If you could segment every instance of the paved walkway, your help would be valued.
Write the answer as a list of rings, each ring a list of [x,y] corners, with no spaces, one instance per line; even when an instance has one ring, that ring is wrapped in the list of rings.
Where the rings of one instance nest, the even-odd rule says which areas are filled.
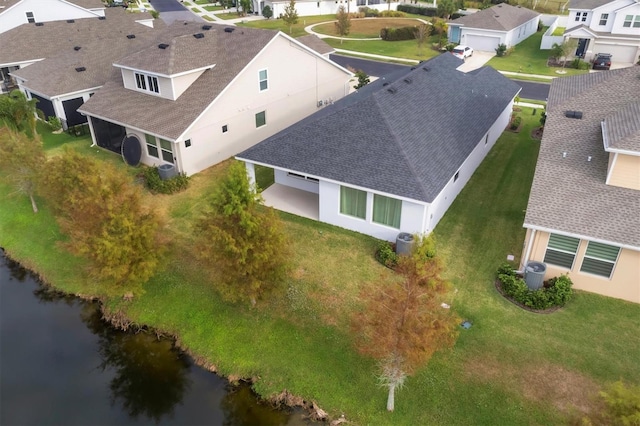
[[[533,74],[529,74],[517,72],[503,71],[498,70],[501,74],[509,76],[516,76],[528,78],[534,78],[548,80],[552,80],[558,77],[554,76],[541,75]]]

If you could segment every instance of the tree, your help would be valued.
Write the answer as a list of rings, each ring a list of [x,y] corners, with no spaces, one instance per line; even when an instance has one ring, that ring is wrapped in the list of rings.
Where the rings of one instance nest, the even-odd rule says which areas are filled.
[[[340,6],[336,15],[337,20],[335,23],[336,31],[341,36],[339,37],[344,37],[349,34],[351,25],[351,19],[344,6]],[[340,38],[341,45],[344,39]]]
[[[38,212],[38,208],[34,197],[40,174],[46,159],[41,139],[36,135],[31,140],[25,133],[19,132],[4,127],[0,129],[0,168],[7,178],[19,192],[27,195],[30,199],[34,214]]]
[[[353,87],[357,90],[361,88],[370,83],[370,79],[368,75],[363,71],[359,70],[355,72],[355,75],[358,79],[358,84]]]
[[[245,16],[250,12],[252,5],[252,1],[250,0],[239,0],[240,10],[239,8],[239,13],[241,16]]]
[[[562,58],[564,58],[563,64],[562,68],[564,69],[568,56],[572,54],[576,50],[577,46],[577,39],[566,39],[562,44],[554,43],[552,46],[551,52],[552,56],[558,60],[558,61]]]
[[[421,239],[412,256],[401,256],[396,269],[402,279],[391,283],[381,282],[375,287],[381,290],[361,295],[365,301],[365,308],[353,317],[352,327],[356,334],[356,344],[359,351],[363,354],[371,356],[379,361],[381,371],[379,377],[380,383],[388,388],[387,411],[394,411],[395,390],[402,387],[406,378],[428,362],[435,351],[453,345],[457,336],[458,320],[451,311],[441,306],[448,291],[448,285],[441,277],[442,265],[429,248],[430,243],[429,239]]]
[[[448,26],[444,20],[439,18],[434,17],[433,19],[432,17],[432,25],[433,31],[434,31],[438,34],[438,38],[439,48],[442,48],[442,45],[443,35],[447,33]]]
[[[108,163],[101,163],[67,148],[63,155],[48,160],[41,189],[54,211],[63,233],[69,236],[69,241],[63,245],[73,253],[88,258],[88,273],[103,285],[103,289],[109,294],[141,293],[143,284],[153,275],[160,261],[162,242],[160,230],[161,220],[156,212],[148,210],[143,204],[140,190],[125,173]]]
[[[290,0],[289,4],[285,7],[284,12],[282,16],[283,21],[289,26],[289,33],[291,34],[292,30],[292,26],[298,22],[298,15],[297,11],[295,7],[295,0]]]
[[[438,17],[446,19],[449,19],[452,14],[457,10],[456,5],[453,0],[440,0],[437,4],[436,12]]]
[[[424,24],[420,24],[417,28],[415,32],[415,36],[418,46],[418,54],[422,54],[422,49],[424,44],[428,38],[431,32],[431,26]]]
[[[36,103],[39,102],[35,99],[28,100],[23,92],[18,89],[9,92],[9,96],[0,96],[0,119],[4,119],[6,124],[20,131],[26,131],[33,135],[36,133]]]
[[[248,179],[243,163],[238,162],[232,164],[211,198],[210,208],[195,226],[200,240],[196,247],[199,256],[215,265],[217,273],[218,288],[223,298],[230,301],[248,300],[254,307],[260,298],[276,289],[283,282],[287,275],[287,242],[279,219],[274,210],[263,206],[262,199]]]
[[[265,5],[262,12],[262,16],[266,18],[266,19],[270,19],[273,15],[273,12],[270,6],[269,5]]]

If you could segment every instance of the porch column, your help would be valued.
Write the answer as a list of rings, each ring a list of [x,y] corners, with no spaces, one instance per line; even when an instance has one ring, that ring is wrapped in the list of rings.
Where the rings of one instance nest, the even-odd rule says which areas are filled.
[[[245,166],[249,183],[255,193],[256,188],[255,169],[254,164],[249,162],[245,162]]]

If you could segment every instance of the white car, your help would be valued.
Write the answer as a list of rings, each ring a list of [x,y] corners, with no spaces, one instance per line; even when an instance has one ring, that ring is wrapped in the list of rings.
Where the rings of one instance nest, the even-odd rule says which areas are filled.
[[[463,60],[464,60],[468,57],[471,57],[473,54],[473,49],[467,46],[459,45],[453,49],[451,53],[455,56]]]

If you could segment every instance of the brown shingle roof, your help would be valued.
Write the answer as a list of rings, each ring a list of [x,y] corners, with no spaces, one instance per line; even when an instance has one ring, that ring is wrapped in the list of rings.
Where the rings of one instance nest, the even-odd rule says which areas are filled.
[[[323,55],[329,54],[335,52],[335,49],[327,43],[314,34],[310,34],[297,38],[296,40],[315,51]]]
[[[605,118],[609,146],[613,148],[631,151],[640,152],[640,100],[629,104],[613,113]]]
[[[640,191],[605,184],[608,164],[608,153],[604,151],[601,127],[601,121],[617,111],[623,111],[631,104],[637,102],[637,95],[640,91],[640,67],[635,66],[629,68],[557,79],[552,83],[549,96],[548,114],[525,219],[525,226],[539,227],[629,246],[640,248]],[[567,118],[564,111],[582,111],[582,119]],[[563,158],[563,151],[568,154]]]
[[[464,16],[449,22],[452,24],[462,24],[464,27],[502,31],[509,31],[523,24],[540,15],[539,13],[519,6],[512,6],[506,3],[502,3],[469,15]]]
[[[275,31],[246,28],[238,29],[230,33],[224,32],[224,26],[213,25],[211,30],[205,32],[205,37],[218,38],[216,50],[201,49],[209,44],[189,43],[184,45],[197,50],[192,53],[210,57],[207,61],[215,63],[215,67],[206,71],[175,101],[124,88],[120,74],[116,75],[102,87],[100,91],[79,108],[81,112],[118,123],[124,124],[174,140],[178,138],[214,100],[231,81],[279,32]],[[201,24],[182,25],[182,23],[176,26],[186,28],[191,35]],[[166,42],[167,38],[162,37],[158,39]]]

